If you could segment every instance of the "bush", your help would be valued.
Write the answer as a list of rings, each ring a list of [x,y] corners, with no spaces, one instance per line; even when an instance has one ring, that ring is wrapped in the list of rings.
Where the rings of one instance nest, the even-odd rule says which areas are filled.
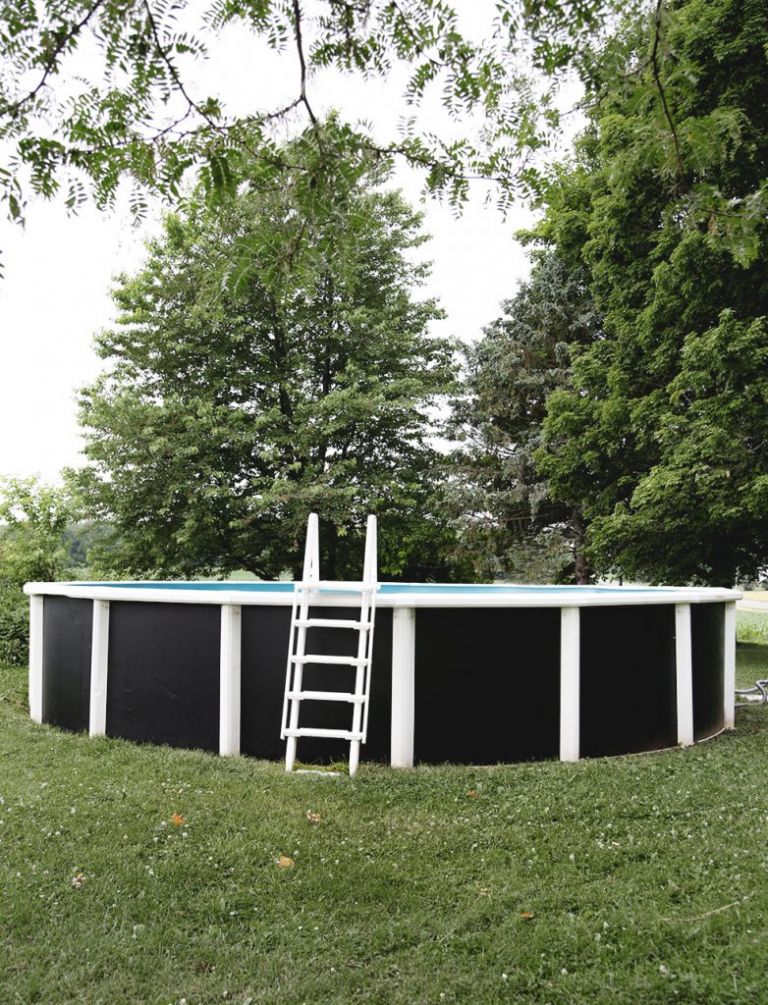
[[[26,663],[28,659],[29,615],[29,601],[18,586],[0,585],[0,664],[5,664],[18,666]]]
[[[44,484],[36,478],[16,479],[0,477],[0,663],[9,666],[22,666],[28,661],[29,603],[22,590],[24,581],[59,579],[67,571],[71,541],[66,532],[75,519],[75,507],[67,488]]]

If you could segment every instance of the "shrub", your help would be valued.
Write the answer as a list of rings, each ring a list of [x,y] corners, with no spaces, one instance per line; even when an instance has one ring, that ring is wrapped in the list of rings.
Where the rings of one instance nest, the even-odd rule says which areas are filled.
[[[28,658],[29,604],[28,599],[18,586],[0,584],[0,664],[24,665]]]

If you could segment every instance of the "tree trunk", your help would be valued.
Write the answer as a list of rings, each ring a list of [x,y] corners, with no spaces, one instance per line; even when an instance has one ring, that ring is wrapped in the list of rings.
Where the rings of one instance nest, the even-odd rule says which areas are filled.
[[[583,519],[579,510],[573,510],[571,522],[573,533],[574,577],[576,585],[587,585],[590,581],[590,570],[584,553],[585,535],[586,530]]]
[[[334,580],[338,578],[337,574],[338,556],[338,537],[336,525],[330,522],[322,531],[325,535],[327,543],[327,549],[322,575],[322,579]]]

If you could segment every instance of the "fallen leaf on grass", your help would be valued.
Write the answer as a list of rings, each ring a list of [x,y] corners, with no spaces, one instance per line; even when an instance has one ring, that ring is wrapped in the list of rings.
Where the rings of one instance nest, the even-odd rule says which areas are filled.
[[[473,789],[471,790],[470,790],[466,793],[467,797],[472,798],[476,798],[478,794],[477,790]]]
[[[185,818],[177,812],[174,812],[170,818],[171,824],[178,827],[183,826],[186,822]]]
[[[291,857],[284,855],[280,855],[276,860],[277,868],[286,869],[294,867],[294,861]]]
[[[520,913],[521,920],[526,921],[531,921],[534,917],[534,913],[529,911],[525,911]]]
[[[309,809],[306,813],[306,817],[308,821],[312,824],[319,824],[323,822],[322,816],[318,813]]]

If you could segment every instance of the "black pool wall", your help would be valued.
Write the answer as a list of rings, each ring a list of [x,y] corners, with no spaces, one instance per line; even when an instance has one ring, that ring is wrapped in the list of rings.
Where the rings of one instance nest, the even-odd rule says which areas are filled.
[[[242,606],[241,688],[241,751],[256,757],[278,760],[285,756],[285,744],[280,735],[291,610],[285,606]],[[361,747],[361,756],[367,760],[388,762],[390,753],[391,697],[392,609],[378,609],[376,615],[367,743]],[[345,703],[303,701],[299,726],[348,729],[352,726],[352,705]],[[306,641],[306,652],[321,655],[357,655],[358,633],[349,629],[309,629]],[[303,689],[354,692],[355,668],[306,664],[303,677]],[[298,759],[305,763],[328,763],[347,760],[349,745],[345,741],[301,738],[298,742]],[[359,609],[333,608],[311,608],[309,616],[337,619],[359,618]]]
[[[671,605],[639,605],[633,606],[582,607],[580,622],[581,673],[580,702],[581,756],[604,756],[670,747],[677,743],[675,608]]]
[[[415,762],[450,762],[484,764],[558,757],[559,751],[560,695],[560,608],[419,608],[415,615]],[[215,751],[219,748],[219,685],[221,609],[218,605],[113,601],[110,606],[106,732],[113,737]],[[675,746],[676,728],[675,605],[581,607],[581,755],[598,756]],[[252,756],[280,760],[285,754],[280,728],[290,617],[288,606],[242,605],[241,751]],[[45,595],[43,611],[42,720],[73,731],[88,729],[93,601]],[[703,739],[723,729],[724,603],[691,604],[692,654],[695,739]],[[392,609],[377,610],[368,741],[361,751],[366,760],[390,760],[391,702]],[[352,705],[304,701],[300,725],[350,728]],[[311,666],[305,668],[304,688],[352,691],[354,668]],[[307,652],[354,655],[356,632],[317,629],[309,633]],[[349,747],[344,741],[300,739],[298,757],[307,763],[346,759]],[[325,618],[354,618],[357,612],[339,607],[313,610]]]
[[[173,746],[219,751],[219,723],[220,609],[217,605],[138,602],[113,602],[110,606],[106,732],[109,736]]]
[[[725,632],[725,604],[710,603],[691,606],[694,721],[694,739],[699,740],[712,736],[724,728],[724,654]]]
[[[73,731],[87,730],[89,725],[90,685],[93,604],[92,600],[50,596],[44,596],[43,608],[42,721]]]
[[[416,762],[442,762],[488,764],[558,757],[559,750],[560,688],[560,609],[492,608],[435,609],[421,608],[416,611],[415,696],[415,726],[414,753]]]

